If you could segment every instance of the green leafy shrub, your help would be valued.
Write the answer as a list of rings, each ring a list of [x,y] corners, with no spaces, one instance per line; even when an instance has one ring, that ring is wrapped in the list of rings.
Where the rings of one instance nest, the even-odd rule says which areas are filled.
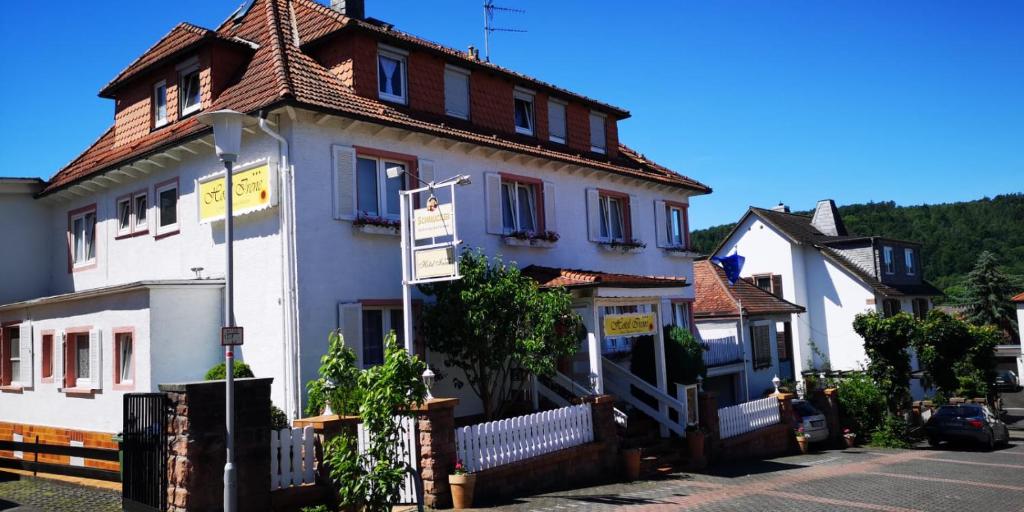
[[[359,414],[359,408],[364,392],[358,385],[361,370],[355,365],[356,357],[354,350],[345,346],[341,335],[337,332],[331,332],[329,336],[328,351],[321,359],[321,365],[318,371],[319,378],[307,384],[308,397],[306,411],[306,416],[318,416],[324,412],[325,406],[329,405],[334,414],[354,416]]]
[[[279,430],[290,427],[290,423],[285,412],[272,403],[271,408],[271,430]]]
[[[887,448],[907,448],[911,447],[909,428],[906,422],[900,417],[893,415],[886,415],[879,427],[871,434],[869,444],[873,446]]]
[[[226,364],[222,362],[215,365],[208,370],[204,376],[204,380],[222,380],[226,378],[226,371],[225,373]],[[234,360],[233,363],[233,376],[236,378],[252,378],[254,375],[249,366],[245,363],[240,361]]]
[[[674,325],[667,325],[663,327],[665,351],[666,367],[666,374],[670,387],[675,383],[690,384],[695,383],[698,376],[705,378],[707,373],[703,358],[704,349],[690,331]],[[630,366],[631,372],[642,378],[651,384],[656,385],[656,374],[653,336],[644,336],[637,339],[632,349]]]
[[[885,401],[881,391],[869,375],[862,372],[857,372],[845,375],[838,380],[838,397],[843,424],[860,434],[865,436],[880,425],[884,414],[883,405]]]
[[[919,328],[918,322],[909,314],[901,313],[888,317],[875,312],[857,314],[853,323],[854,330],[864,339],[865,352],[870,362],[867,367],[868,374],[881,391],[887,411],[894,415],[906,410],[911,398],[909,389],[911,370],[908,349],[914,339],[918,336]]]
[[[325,505],[317,505],[315,506],[309,506],[301,508],[299,512],[330,512],[330,509]]]

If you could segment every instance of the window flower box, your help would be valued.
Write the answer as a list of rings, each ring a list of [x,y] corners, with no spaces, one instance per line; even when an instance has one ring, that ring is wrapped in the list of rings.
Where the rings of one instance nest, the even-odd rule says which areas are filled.
[[[359,216],[353,223],[353,229],[365,234],[379,236],[399,236],[400,232],[400,221],[379,217]]]
[[[546,231],[537,233],[530,231],[516,231],[503,236],[503,243],[508,246],[519,247],[553,248],[559,239],[559,235],[555,232],[551,231]]]
[[[688,258],[693,259],[701,256],[701,254],[692,250],[689,247],[675,246],[673,247],[664,247],[663,249],[666,255],[672,257],[684,258]]]
[[[616,252],[628,254],[635,254],[643,252],[646,248],[646,243],[638,240],[626,240],[628,241],[604,242],[600,242],[598,245],[604,250],[611,252]]]

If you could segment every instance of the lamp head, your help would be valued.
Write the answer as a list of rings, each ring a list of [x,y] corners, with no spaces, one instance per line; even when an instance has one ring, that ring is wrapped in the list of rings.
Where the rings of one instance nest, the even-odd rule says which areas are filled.
[[[388,179],[395,179],[400,177],[405,171],[404,167],[398,166],[394,166],[386,168],[386,175]]]
[[[200,123],[213,127],[215,145],[217,156],[224,162],[236,162],[240,151],[243,122],[248,116],[240,112],[225,109],[201,114],[196,118]]]

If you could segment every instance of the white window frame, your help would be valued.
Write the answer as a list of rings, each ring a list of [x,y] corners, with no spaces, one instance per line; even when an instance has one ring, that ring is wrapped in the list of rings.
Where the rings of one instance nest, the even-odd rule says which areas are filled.
[[[3,336],[4,342],[8,344],[8,362],[11,368],[10,384],[13,386],[20,386],[24,381],[24,369],[21,362],[24,361],[24,356],[21,352],[21,333],[20,325],[15,325],[7,331],[14,334],[7,336]],[[17,356],[13,353],[17,349]],[[17,367],[17,373],[15,373],[15,367]]]
[[[513,92],[513,119],[515,126],[515,131],[520,134],[533,136],[535,134],[536,128],[536,115],[535,94],[534,92],[516,88]],[[515,101],[526,101],[529,105],[527,120],[530,127],[522,127],[515,123]]]
[[[605,146],[596,146],[592,144],[593,140],[593,133],[591,133],[591,151],[600,154],[606,154],[607,150],[607,116],[604,114],[599,112],[591,111],[589,114],[588,121],[591,128],[591,132],[593,131],[594,119],[601,119],[603,131],[601,133],[601,138]]]
[[[129,235],[133,233],[134,229],[134,197],[130,195],[126,195],[118,198],[115,203],[116,225],[116,231],[118,236]],[[122,226],[122,205],[126,206],[127,210],[127,226]]]
[[[405,105],[408,101],[408,77],[407,52],[402,51],[394,48],[379,46],[376,61],[377,87],[378,97],[383,100]],[[401,74],[401,84],[402,90],[400,95],[395,95],[381,90],[382,79],[380,71],[381,67],[380,60],[382,56],[398,62],[398,70]]]
[[[549,140],[561,144],[566,144],[568,132],[567,127],[567,102],[555,99],[549,98],[548,103],[549,112],[548,116],[549,124]],[[552,108],[562,108],[562,133],[566,135],[563,137],[556,136],[551,129],[551,125],[553,118],[550,113]]]
[[[91,376],[95,370],[92,366],[91,350],[93,349],[91,345],[91,337],[89,333],[77,333],[72,335],[74,338],[73,356],[75,359],[75,388],[92,388],[92,383]],[[84,339],[88,345],[87,352],[90,355],[86,358],[90,361],[89,373],[83,377],[81,374],[81,366],[79,356],[81,349],[81,340]]]
[[[904,251],[906,270],[906,274],[912,276],[916,274],[916,264],[914,254],[914,250],[911,248],[905,248]]]
[[[180,115],[182,118],[202,109],[202,91],[200,67],[199,63],[195,62],[179,69],[178,82],[179,91],[178,92],[178,99]],[[194,73],[198,74],[199,100],[195,105],[186,106],[187,95],[185,93],[185,89],[184,85],[187,77]]]
[[[133,332],[116,332],[114,335],[114,346],[117,351],[116,360],[120,363],[116,369],[116,383],[120,385],[130,385],[134,384],[134,365],[135,337]],[[126,359],[124,355],[124,338],[127,337],[131,350],[127,359],[129,361],[128,374],[127,379],[124,375],[124,366]]]
[[[175,181],[171,181],[158,186],[154,190],[154,196],[156,204],[154,209],[155,213],[155,222],[154,231],[157,236],[174,232],[179,230],[180,222],[180,210],[179,208],[180,194],[179,182]],[[172,189],[175,191],[175,208],[176,212],[175,219],[175,223],[164,226],[161,225],[162,209],[159,203],[159,199],[162,193]]]
[[[519,189],[525,189],[533,200],[533,204],[530,212],[533,218],[532,221],[534,227],[532,231],[536,233],[541,231],[541,218],[539,214],[539,201],[543,200],[540,196],[539,185],[532,183],[517,181],[513,179],[503,179],[501,184],[502,196],[502,222],[504,230],[508,233],[516,232],[523,230],[522,225],[522,219],[520,219]],[[512,216],[513,226],[508,226],[504,224],[504,207],[506,199],[509,199]],[[506,192],[506,185],[512,193],[510,197]]]
[[[71,246],[71,258],[73,267],[78,267],[90,265],[96,263],[96,241],[97,213],[96,209],[89,209],[70,216]],[[76,221],[81,219],[83,223],[83,259],[79,261],[77,253],[77,240],[79,233],[75,226]],[[86,225],[90,216],[92,217],[92,222],[91,239],[85,239]],[[92,257],[87,257],[91,249]]]
[[[666,204],[667,213],[666,226],[669,245],[672,247],[685,247],[687,242],[686,232],[688,228],[687,224],[686,211],[684,208],[673,204]],[[679,215],[679,223],[678,240],[677,234],[674,230],[673,216],[676,211]]]
[[[392,214],[387,212],[388,201],[387,192],[387,168],[389,164],[395,164],[402,165],[407,172],[411,172],[412,163],[396,159],[369,155],[357,154],[355,178],[356,204],[357,216],[366,216],[382,218],[392,220],[399,220],[400,213]],[[376,161],[376,193],[377,211],[375,215],[363,210],[359,209],[359,181],[358,162],[361,159]],[[400,191],[408,188],[407,176],[404,172],[399,179],[402,180]]]
[[[883,246],[883,265],[885,274],[891,275],[895,273],[894,249],[890,246]]]
[[[599,214],[604,220],[604,225],[607,231],[601,234],[601,238],[607,242],[623,242],[627,241],[627,225],[625,212],[628,207],[629,203],[625,198],[603,194],[599,194]],[[616,201],[619,205],[619,224],[621,237],[616,237],[612,236],[612,218],[611,214],[610,201]]]
[[[131,204],[133,220],[133,233],[144,232],[148,230],[148,223],[149,198],[148,191],[143,191],[132,194],[131,198]],[[145,207],[140,210],[145,213],[145,217],[140,223],[139,216],[138,200],[142,197],[146,202]]]
[[[394,312],[398,312],[401,317],[402,311],[402,306],[376,305],[364,305],[360,313],[362,320],[363,333],[361,333],[362,353],[359,354],[359,358],[363,367],[368,368],[377,364],[368,364],[365,359],[366,349],[368,342],[365,335],[365,313],[368,311],[381,311],[382,323],[382,347],[381,357],[383,362],[386,351],[386,347],[383,343],[386,339],[389,332],[393,329],[396,333],[396,337],[402,336],[404,326],[400,324],[396,326],[392,324],[392,316]],[[398,337],[399,345],[402,345],[402,340]]]
[[[154,129],[164,126],[168,123],[168,114],[167,93],[166,80],[162,80],[153,85],[152,101],[153,109],[153,125]],[[162,92],[164,107],[163,117],[160,116],[159,107],[157,100],[161,93]]]
[[[672,312],[674,325],[683,328],[687,330],[691,330],[690,319],[691,319],[690,312],[692,308],[692,302],[672,302]]]
[[[471,72],[465,69],[447,65],[445,67],[445,111],[446,115],[460,119],[466,120],[470,120],[471,102],[471,93],[470,88]],[[448,109],[448,102],[449,104],[447,81],[450,74],[458,75],[464,78],[466,85],[466,95],[465,99],[466,105],[466,111],[464,114]]]

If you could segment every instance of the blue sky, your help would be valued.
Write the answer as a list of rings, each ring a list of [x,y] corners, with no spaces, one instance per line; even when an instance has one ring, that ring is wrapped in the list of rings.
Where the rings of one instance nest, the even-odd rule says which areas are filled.
[[[634,116],[620,124],[620,139],[655,160],[714,187],[714,194],[692,200],[691,215],[694,229],[736,220],[749,205],[770,206],[781,200],[800,210],[810,208],[817,199],[831,197],[842,203],[893,200],[900,204],[949,202],[1024,190],[1024,2],[1010,1],[720,1],[661,2],[505,0],[497,4],[525,9],[525,15],[498,15],[497,25],[526,29],[526,34],[496,34],[492,40],[492,61],[630,110]],[[238,0],[117,0],[101,2],[18,2],[7,6],[0,22],[3,67],[10,73],[0,86],[0,145],[5,164],[0,175],[48,177],[84,149],[112,122],[113,102],[95,96],[102,86],[180,20],[214,28],[239,4]],[[453,47],[483,46],[481,0],[394,1],[367,0],[367,13],[407,31]]]

